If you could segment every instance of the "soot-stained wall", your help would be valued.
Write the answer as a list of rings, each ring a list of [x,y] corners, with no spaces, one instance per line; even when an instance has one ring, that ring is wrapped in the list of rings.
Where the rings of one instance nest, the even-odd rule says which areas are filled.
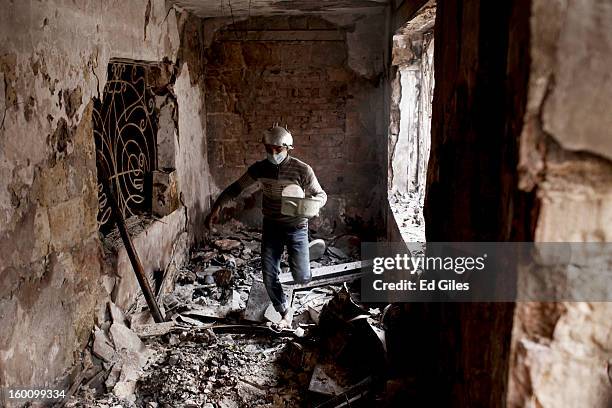
[[[199,33],[184,15],[167,10],[164,0],[122,1],[92,1],[76,2],[3,2],[0,19],[0,386],[42,387],[66,381],[88,339],[99,305],[110,296],[115,272],[104,266],[96,219],[98,204],[97,180],[92,122],[92,98],[100,96],[105,85],[108,62],[112,57],[155,62],[166,59],[175,64],[180,54],[179,70],[174,88],[179,110],[179,141],[176,152],[177,171],[187,220],[176,224],[176,228],[196,231],[195,225],[208,208],[208,189],[203,90],[203,76],[196,75],[200,69],[198,47],[191,52],[180,49],[181,35],[198,38]]]

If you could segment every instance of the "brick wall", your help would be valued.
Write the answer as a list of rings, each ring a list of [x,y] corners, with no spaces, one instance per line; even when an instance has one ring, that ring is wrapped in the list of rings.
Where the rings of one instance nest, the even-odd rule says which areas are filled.
[[[367,48],[355,51],[350,49],[347,33],[354,25],[340,27],[317,17],[276,17],[272,18],[255,18],[218,30],[206,54],[206,100],[209,161],[213,179],[219,189],[224,188],[243,173],[250,164],[263,158],[265,153],[260,142],[263,131],[277,121],[288,125],[294,137],[295,149],[292,154],[310,164],[329,196],[329,202],[320,218],[313,223],[330,228],[357,220],[368,221],[377,217],[380,181],[382,177],[379,154],[380,136],[377,132],[377,117],[382,114],[382,91],[376,76],[367,77],[352,69],[349,64],[350,59],[372,59],[376,56],[366,54]],[[258,220],[257,200],[243,200],[241,206],[251,207],[251,220]]]

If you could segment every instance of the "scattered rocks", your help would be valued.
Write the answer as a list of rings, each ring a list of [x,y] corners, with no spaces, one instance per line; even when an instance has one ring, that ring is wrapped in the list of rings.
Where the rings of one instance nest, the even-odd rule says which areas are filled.
[[[406,242],[425,242],[425,227],[423,215],[423,211],[424,195],[416,190],[409,193],[403,193],[397,192],[389,198],[389,203],[399,228],[402,236]]]
[[[92,351],[96,356],[100,358],[106,362],[112,362],[118,359],[117,353],[114,348],[111,342],[106,333],[102,330],[99,329],[94,331],[94,340],[93,344]]]
[[[232,270],[223,268],[219,270],[214,273],[214,281],[218,286],[223,287],[227,287],[231,284],[233,276]]]
[[[213,243],[215,247],[222,251],[229,251],[233,249],[239,248],[241,246],[241,242],[237,240],[229,239],[221,239],[214,241],[214,243]]]
[[[126,324],[126,318],[124,313],[113,302],[108,302],[108,306],[109,310],[112,320],[113,323],[116,323],[124,325]]]
[[[94,332],[92,351],[103,362],[105,370],[96,370],[97,380],[91,379],[91,386],[83,386],[78,394],[66,406],[143,407],[158,408],[175,407],[292,407],[317,405],[336,392],[318,395],[305,393],[311,382],[311,376],[320,357],[320,348],[308,338],[324,307],[335,295],[338,290],[331,287],[320,287],[307,291],[295,292],[287,285],[286,296],[292,300],[295,313],[293,339],[277,335],[261,326],[251,334],[229,333],[215,333],[209,327],[214,323],[229,325],[236,323],[244,326],[247,319],[257,322],[280,320],[280,316],[271,305],[261,278],[261,233],[242,230],[229,232],[192,252],[190,263],[179,267],[174,293],[163,295],[162,303],[167,322],[155,325],[146,309],[126,317],[116,305],[108,304],[110,320]],[[324,266],[351,259],[353,240],[347,238],[339,241],[310,265]],[[288,266],[286,254],[282,260],[284,266]]]
[[[144,345],[138,336],[131,330],[124,325],[117,323],[113,323],[110,329],[110,333],[116,349],[119,351],[124,351],[122,350],[137,352],[143,352],[145,349]]]
[[[279,312],[276,311],[272,304],[270,304],[267,308],[264,314],[264,318],[273,323],[278,323],[281,321],[282,317]]]

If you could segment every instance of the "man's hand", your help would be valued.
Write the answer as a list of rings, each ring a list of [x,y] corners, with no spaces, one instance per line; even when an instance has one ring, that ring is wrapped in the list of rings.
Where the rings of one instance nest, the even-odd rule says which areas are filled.
[[[205,221],[205,223],[206,227],[210,230],[211,229],[213,224],[218,222],[219,220],[219,216],[220,210],[217,206],[211,210]]]

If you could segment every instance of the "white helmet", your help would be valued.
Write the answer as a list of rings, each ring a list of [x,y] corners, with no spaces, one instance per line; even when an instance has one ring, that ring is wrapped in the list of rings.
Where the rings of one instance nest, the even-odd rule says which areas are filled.
[[[287,147],[289,149],[293,149],[293,139],[291,134],[286,127],[281,127],[276,122],[273,126],[265,131],[262,141],[265,144]]]

